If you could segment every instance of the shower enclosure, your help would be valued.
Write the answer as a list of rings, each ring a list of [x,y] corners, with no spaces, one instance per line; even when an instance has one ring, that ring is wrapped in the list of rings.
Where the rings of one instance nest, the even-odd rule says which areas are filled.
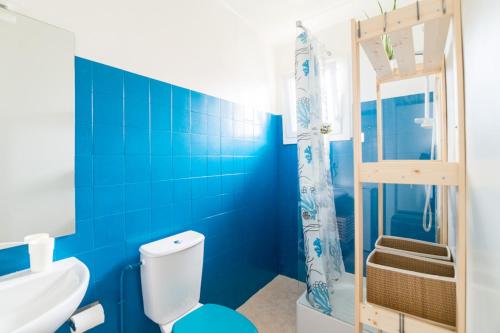
[[[333,287],[333,302],[331,316],[341,322],[336,322],[326,319],[325,329],[331,329],[332,325],[338,325],[339,333],[343,329],[352,331],[354,319],[354,217],[352,141],[329,142],[330,164],[334,189],[334,199],[341,252],[346,272]],[[439,227],[438,202],[439,192],[435,186],[430,186],[428,192],[424,185],[406,185],[386,184],[383,190],[383,221],[385,234],[434,242],[439,242]],[[430,160],[431,150],[437,147],[432,144],[433,128],[426,128],[415,122],[415,118],[423,118],[425,106],[425,84],[421,84],[421,92],[415,91],[410,95],[384,98],[382,103],[384,140],[384,158],[396,160],[409,159]],[[363,209],[364,221],[365,259],[372,250],[378,237],[379,193],[377,184],[366,184],[363,188],[365,203]],[[365,139],[363,146],[363,157],[366,162],[374,162],[377,158],[377,145],[376,132],[377,128],[376,101],[367,101],[362,103],[362,128]],[[303,243],[303,233],[300,229],[298,233],[299,243],[298,250],[300,259],[297,268],[299,277],[306,278],[306,262]],[[439,110],[434,108],[434,89],[430,88],[428,96],[429,100],[430,116],[433,122]],[[299,307],[309,306],[305,297],[299,301]],[[428,226],[431,220],[430,229],[426,230],[422,227],[425,220]]]
[[[335,258],[335,264],[342,262],[345,271],[337,271],[328,287],[328,311],[322,311],[315,303],[311,287],[315,283],[311,277],[311,258],[315,248],[308,235],[310,222],[308,213],[314,205],[307,200],[303,188],[303,180],[299,180],[300,205],[297,214],[301,227],[298,231],[298,246],[299,258],[297,276],[307,282],[308,289],[298,302],[298,333],[313,331],[318,333],[327,332],[352,332],[355,320],[354,309],[354,181],[353,141],[331,141],[326,140],[322,147],[326,152],[323,156],[324,168],[332,179],[332,196],[324,196],[332,201],[336,219],[327,223],[335,223],[333,237],[340,247],[341,259]],[[377,162],[380,153],[383,160],[428,160],[441,158],[440,143],[444,138],[441,99],[438,93],[442,83],[438,77],[433,75],[397,83],[397,88],[390,83],[379,89],[380,105],[374,99],[361,102],[361,128],[364,138],[362,149],[363,162]],[[397,236],[438,243],[444,233],[440,229],[441,210],[440,206],[442,194],[436,186],[387,184],[379,188],[378,184],[365,183],[362,189],[364,199],[363,212],[364,227],[363,236],[364,243],[363,254],[365,260],[374,247],[379,234],[379,228],[383,228],[385,235]],[[305,63],[304,52],[304,38],[312,38],[304,28],[299,28],[296,53],[296,79],[303,75],[305,70],[311,71],[315,62]],[[311,110],[311,105],[305,108],[299,96],[310,94],[310,86],[301,84],[297,79],[297,107],[299,127]],[[301,144],[299,131],[298,149],[299,177],[304,177],[303,164],[307,162],[309,144]],[[377,141],[377,130],[384,133],[382,142]],[[377,117],[377,106],[381,112],[381,117]],[[304,132],[308,139],[314,134]],[[313,88],[321,87],[320,81]],[[313,69],[320,71],[321,65]],[[316,107],[322,107],[319,102]]]

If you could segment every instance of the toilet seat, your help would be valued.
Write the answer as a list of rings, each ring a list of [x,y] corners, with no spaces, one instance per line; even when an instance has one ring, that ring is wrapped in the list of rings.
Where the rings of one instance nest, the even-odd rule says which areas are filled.
[[[258,333],[258,332],[254,325],[244,316],[233,310],[223,306],[212,304],[205,304],[177,321],[176,322],[173,327],[172,333]]]

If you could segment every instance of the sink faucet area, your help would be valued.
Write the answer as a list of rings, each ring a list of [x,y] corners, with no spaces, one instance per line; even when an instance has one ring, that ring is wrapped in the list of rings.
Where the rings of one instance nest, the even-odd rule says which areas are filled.
[[[50,268],[42,272],[34,273],[28,269],[0,277],[0,332],[25,333],[51,333],[57,330],[75,311],[85,295],[89,282],[89,270],[81,261],[73,257],[62,260],[55,261]]]

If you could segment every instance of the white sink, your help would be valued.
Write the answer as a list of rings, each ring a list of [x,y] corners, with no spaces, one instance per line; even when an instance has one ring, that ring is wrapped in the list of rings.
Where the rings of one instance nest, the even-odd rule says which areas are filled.
[[[72,256],[71,258],[54,262],[49,270],[38,273],[32,273],[29,269],[6,275],[0,277],[0,333],[52,333],[60,327],[74,312],[82,300],[87,289],[89,281],[89,272],[85,264]]]

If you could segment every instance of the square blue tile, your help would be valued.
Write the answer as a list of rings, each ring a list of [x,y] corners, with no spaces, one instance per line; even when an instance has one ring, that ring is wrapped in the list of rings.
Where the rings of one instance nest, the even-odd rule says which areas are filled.
[[[233,155],[234,151],[235,151],[233,141],[234,143],[234,139],[227,137],[221,137],[221,155]]]
[[[151,203],[152,207],[156,207],[163,206],[167,205],[173,202],[173,181],[159,181],[157,182],[152,182],[151,187]]]
[[[154,181],[167,180],[171,178],[173,174],[172,169],[172,157],[165,155],[155,155],[151,157],[151,179]]]
[[[220,136],[216,136],[210,135],[207,138],[207,154],[210,155],[220,155],[221,153],[221,140]]]
[[[221,100],[220,107],[220,114],[221,118],[229,119],[232,120],[233,118],[233,114],[232,110],[233,106],[231,102],[223,100]]]
[[[75,124],[92,124],[92,64],[87,60],[81,58],[75,57]]]
[[[146,209],[151,207],[151,186],[152,186],[150,182],[146,182],[142,183],[133,183],[125,185],[125,211],[129,212],[130,211],[135,210]]]
[[[181,201],[191,200],[191,179],[179,179],[173,181],[174,189],[174,203],[183,202]]]
[[[225,194],[221,196],[222,202],[222,211],[225,212],[231,211],[235,209],[236,207],[235,198],[234,194]]]
[[[95,155],[93,164],[94,166],[94,185],[116,185],[124,183],[124,155]]]
[[[244,122],[235,120],[234,122],[233,120],[233,136],[237,138],[243,138],[244,136]]]
[[[151,137],[152,145],[151,149],[151,153],[157,155],[172,155],[171,133],[170,131],[158,130],[152,130]]]
[[[101,247],[108,246],[124,241],[124,214],[117,214],[115,215],[111,215],[104,217],[94,219],[94,245],[96,249]]]
[[[173,108],[172,111],[173,114],[172,119],[172,131],[174,132],[189,133],[191,130],[191,114],[189,110],[190,109],[179,109]]]
[[[93,149],[92,126],[90,122],[86,124],[75,124],[75,155],[89,155],[93,153]]]
[[[187,89],[180,87],[176,86],[172,86],[172,102],[173,110],[190,110],[190,91]]]
[[[96,124],[94,127],[94,154],[124,154],[124,138],[123,127],[119,126],[101,125]]]
[[[238,139],[234,138],[232,141],[232,151],[233,155],[238,156],[244,156],[249,154],[251,149],[248,148],[250,148],[249,144],[246,140],[242,139]],[[228,155],[230,152],[230,150],[227,145],[224,146],[227,148],[223,148],[223,152],[226,152]],[[223,143],[230,142],[230,141],[225,138],[223,138]]]
[[[221,132],[221,136],[226,137],[232,137],[233,135],[233,120],[224,118],[221,118],[221,129],[220,127]]]
[[[151,167],[150,156],[146,154],[142,155],[129,155],[125,156],[125,182],[130,183],[143,182],[151,180]]]
[[[234,158],[230,156],[225,156],[221,157],[221,173],[224,174],[230,174],[234,173]]]
[[[93,97],[93,116],[94,124],[108,125],[123,126],[123,96],[120,90],[120,94],[113,94],[109,92],[102,93],[94,92]]]
[[[75,210],[76,220],[84,220],[92,218],[93,210],[93,191],[92,187],[79,187],[75,189]]]
[[[151,218],[151,237],[156,240],[167,236],[171,234],[172,228],[174,209],[172,205],[166,205],[164,206],[152,207]]]
[[[149,129],[144,127],[125,127],[125,154],[149,154],[150,149],[149,134]]]
[[[172,160],[173,171],[173,175],[175,179],[181,178],[185,178],[190,177],[191,173],[191,159],[188,157],[175,156]]]
[[[126,213],[125,216],[125,236],[127,240],[138,239],[146,239],[149,237],[151,230],[151,209],[145,209]]]
[[[99,186],[94,188],[94,215],[96,218],[115,214],[123,213],[124,209],[124,185],[116,185],[114,186]]]
[[[123,90],[123,86],[124,72],[121,70],[107,65],[96,63],[94,61],[92,71],[93,69],[93,85],[94,93],[109,93],[113,95],[121,94]]]
[[[93,160],[91,155],[76,155],[75,158],[75,187],[89,187],[93,185]]]
[[[220,131],[221,124],[221,120],[219,117],[209,116],[207,118],[207,134],[215,136],[220,136],[221,130]]]
[[[143,76],[126,72],[124,79],[124,99],[125,121],[125,126],[129,127],[132,126],[134,127],[149,128],[149,79]]]
[[[192,204],[191,199],[187,201],[181,202],[176,204],[173,213],[172,227],[173,231],[178,232],[185,231],[192,221]]]
[[[204,197],[207,193],[207,179],[209,178],[204,177],[200,177],[198,178],[192,178],[191,181],[191,187],[192,199],[198,199]]]
[[[234,192],[241,192],[245,190],[245,183],[244,179],[245,179],[244,175],[240,174],[236,174],[238,175],[233,176],[233,181],[234,189],[233,187]],[[277,180],[274,177],[271,173],[267,173],[273,182]],[[270,185],[268,189],[272,189],[274,187]],[[267,192],[270,193],[272,192]]]
[[[234,167],[233,171],[235,172],[233,173],[244,173],[245,171],[245,160],[248,158],[244,157],[235,157],[233,163],[234,161],[233,167]]]
[[[191,131],[192,133],[201,134],[207,134],[207,115],[202,113],[195,112],[191,112]]]
[[[151,128],[155,130],[164,130],[171,131],[172,100],[172,94],[171,85],[160,81],[154,80],[150,80],[151,109]]]
[[[191,158],[191,176],[196,177],[207,176],[207,157],[205,156],[195,156]]]
[[[221,189],[222,191],[221,184],[221,177],[219,176],[212,176],[207,178],[206,177],[207,185],[207,189],[206,194],[212,196],[218,195],[221,194]]]
[[[219,175],[221,174],[221,162],[220,157],[216,156],[208,156],[207,159],[207,174],[208,176]]]
[[[172,154],[175,156],[189,156],[191,153],[191,135],[188,133],[178,133],[174,132],[172,135]]]
[[[202,134],[192,134],[191,137],[191,154],[194,155],[207,155],[207,136]]]
[[[204,115],[207,111],[207,95],[195,91],[191,91],[191,110],[198,113],[204,113]]]
[[[230,193],[234,193],[235,189],[235,176],[231,175],[226,175],[221,177],[222,189],[222,193],[225,194]]]
[[[119,272],[124,265],[125,249],[124,242],[119,244],[116,244],[97,249],[93,251],[94,257],[94,278],[96,284],[101,284],[102,288],[98,288],[105,290],[108,286],[110,291],[117,291],[118,283],[115,281],[119,281]],[[102,283],[108,279],[109,284],[103,286]]]
[[[212,115],[210,116],[220,117],[221,101],[220,99],[212,96],[207,96],[207,114]]]

